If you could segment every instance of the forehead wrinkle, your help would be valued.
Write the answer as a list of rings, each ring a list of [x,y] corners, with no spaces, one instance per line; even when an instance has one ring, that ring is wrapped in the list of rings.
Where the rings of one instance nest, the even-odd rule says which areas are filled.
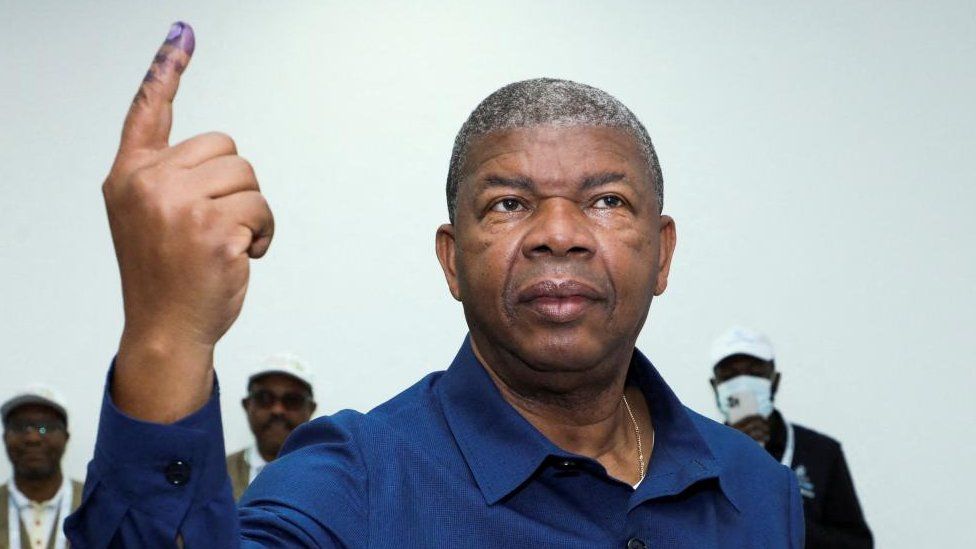
[[[494,174],[491,174],[479,180],[479,186],[481,191],[491,188],[501,187],[506,188],[516,188],[530,192],[535,192],[536,188],[536,184],[531,178],[519,176],[513,177],[500,176]]]

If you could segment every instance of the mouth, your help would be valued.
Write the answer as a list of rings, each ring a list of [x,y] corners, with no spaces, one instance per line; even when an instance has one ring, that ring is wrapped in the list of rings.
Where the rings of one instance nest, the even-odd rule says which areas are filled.
[[[598,302],[604,300],[604,295],[591,286],[577,280],[543,280],[527,287],[518,293],[518,304],[525,306],[545,321],[558,324],[570,323],[580,318],[594,305]]]
[[[273,432],[277,431],[286,433],[292,431],[291,427],[287,423],[283,421],[274,420],[265,425],[263,430],[266,432]]]
[[[46,453],[41,451],[25,451],[20,454],[19,458],[25,461],[38,462],[45,461],[49,458]]]

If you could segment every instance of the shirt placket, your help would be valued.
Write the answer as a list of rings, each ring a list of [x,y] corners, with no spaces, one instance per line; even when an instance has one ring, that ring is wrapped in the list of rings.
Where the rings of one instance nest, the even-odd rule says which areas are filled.
[[[45,533],[43,528],[45,508],[43,504],[33,502],[29,502],[29,513],[27,529],[31,548],[40,549],[45,546]]]

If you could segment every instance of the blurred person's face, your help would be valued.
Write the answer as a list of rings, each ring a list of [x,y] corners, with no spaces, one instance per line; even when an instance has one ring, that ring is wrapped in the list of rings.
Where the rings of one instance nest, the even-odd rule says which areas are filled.
[[[492,366],[511,363],[523,365],[497,374],[503,379],[566,390],[592,383],[594,375],[615,375],[604,366],[629,360],[635,340],[646,318],[652,298],[665,290],[675,241],[675,227],[670,217],[660,215],[654,187],[635,139],[623,130],[594,127],[542,127],[500,132],[481,137],[470,148],[459,193],[455,225],[443,225],[438,232],[437,252],[453,296],[461,301],[475,347]]]
[[[764,446],[771,438],[771,423],[762,410],[765,406],[769,406],[768,414],[772,412],[773,401],[780,381],[780,373],[776,372],[773,362],[747,355],[733,355],[722,360],[713,369],[714,376],[710,381],[719,408],[726,416],[726,421],[733,427],[745,433]],[[720,386],[743,376],[770,380],[765,383],[748,383],[743,387],[747,392],[751,392],[760,409],[758,414],[749,415],[736,421],[729,418],[731,414],[727,406],[723,409],[723,398]],[[726,385],[726,392],[732,390]]]
[[[742,375],[747,375],[769,379],[773,381],[773,393],[775,393],[779,381],[780,375],[775,369],[773,362],[742,354],[728,357],[719,362],[713,369],[714,376],[711,381],[713,388],[721,383]]]
[[[248,398],[243,399],[242,404],[246,412],[250,428],[255,437],[259,451],[267,461],[276,457],[289,434],[299,425],[309,420],[316,407],[315,403],[307,385],[290,376],[272,373],[264,375],[253,380],[250,385]]]
[[[4,444],[16,476],[28,480],[40,480],[52,477],[60,471],[60,463],[64,453],[69,435],[61,415],[50,407],[38,404],[27,404],[17,408],[8,414],[4,427]]]

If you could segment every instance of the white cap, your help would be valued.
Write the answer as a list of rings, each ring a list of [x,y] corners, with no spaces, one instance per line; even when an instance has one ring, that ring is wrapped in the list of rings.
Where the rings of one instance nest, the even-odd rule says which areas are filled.
[[[51,387],[41,384],[31,384],[4,402],[0,408],[0,415],[5,423],[9,413],[21,406],[31,404],[38,404],[47,406],[52,408],[62,416],[67,423],[67,414],[65,401],[62,395],[58,391]]]
[[[711,352],[711,358],[713,367],[726,358],[735,355],[746,355],[755,357],[765,361],[772,361],[774,357],[773,347],[769,339],[762,333],[745,327],[736,326],[731,328],[721,336],[714,341]]]
[[[265,358],[258,366],[253,369],[248,379],[248,386],[255,378],[269,374],[280,374],[292,377],[307,385],[311,392],[313,387],[313,375],[307,364],[298,356],[288,353],[278,353]]]

